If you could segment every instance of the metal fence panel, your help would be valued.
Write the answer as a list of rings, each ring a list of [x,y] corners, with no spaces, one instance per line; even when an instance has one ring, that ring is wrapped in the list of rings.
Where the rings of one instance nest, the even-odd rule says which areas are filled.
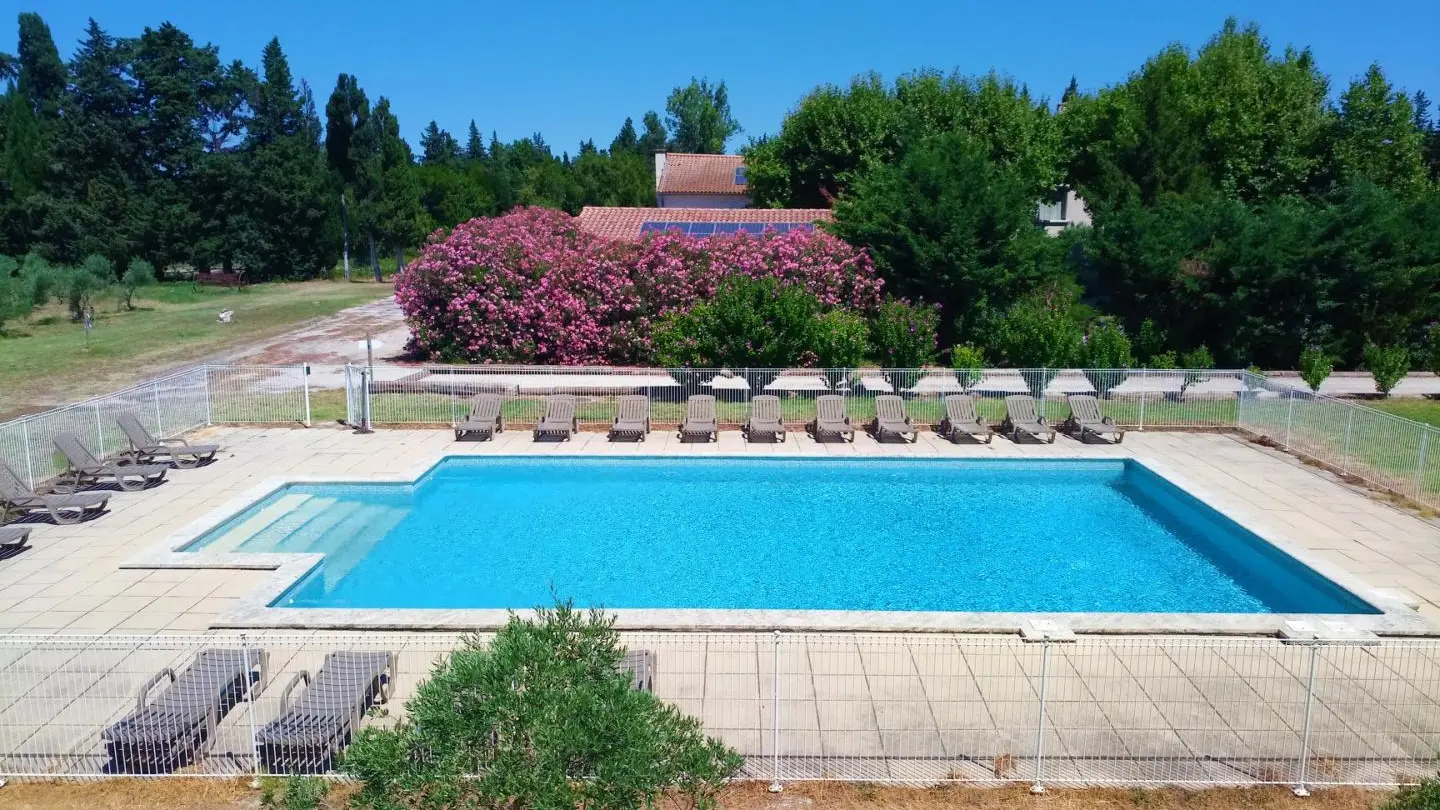
[[[1440,740],[1440,641],[1292,644],[1264,638],[1085,637],[1073,642],[1026,642],[1017,638],[926,634],[648,632],[622,634],[625,646],[655,653],[654,694],[694,717],[745,758],[743,777],[781,782],[806,779],[932,784],[950,781],[1091,785],[1395,785],[1430,775]],[[459,635],[441,633],[322,633],[305,635],[99,636],[0,636],[0,775],[85,778],[114,774],[224,776],[255,772],[328,772],[342,746],[297,746],[277,742],[275,722],[322,670],[354,674],[364,693],[351,727],[393,725],[436,663],[463,642]],[[168,724],[164,735],[124,722],[178,679],[205,697],[206,710]],[[378,665],[337,653],[374,653]]]

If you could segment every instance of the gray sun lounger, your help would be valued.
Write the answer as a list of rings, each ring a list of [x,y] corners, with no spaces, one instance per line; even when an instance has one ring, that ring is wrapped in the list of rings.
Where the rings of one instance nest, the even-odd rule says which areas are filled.
[[[0,463],[0,519],[13,512],[47,511],[55,522],[61,524],[74,524],[83,519],[87,513],[98,513],[105,509],[110,497],[109,493],[39,494],[30,489],[7,465]]]
[[[31,532],[30,526],[0,526],[0,550],[17,550],[25,548]]]
[[[1113,419],[1102,415],[1097,399],[1090,395],[1072,395],[1068,397],[1071,414],[1061,428],[1083,440],[1087,433],[1097,437],[1114,436],[1117,444],[1123,442],[1125,431],[1117,426]]]
[[[302,670],[287,684],[280,698],[280,715],[255,733],[261,763],[272,773],[323,773],[331,769],[337,757],[348,745],[370,705],[389,701],[396,670],[396,654],[392,652],[339,651],[327,654],[321,667],[312,678],[309,672]],[[292,701],[292,691],[304,681],[303,693]]]
[[[945,415],[937,426],[937,433],[953,443],[958,443],[961,437],[966,435],[977,438],[983,436],[986,444],[991,442],[994,434],[988,424],[977,414],[974,400],[969,394],[948,395],[944,399]]]
[[[1005,398],[1007,415],[1001,426],[1001,431],[1009,436],[1014,441],[1018,442],[1023,433],[1039,439],[1048,435],[1050,443],[1054,443],[1057,434],[1055,428],[1036,412],[1036,401],[1031,395],[1010,395]]]
[[[504,399],[503,395],[492,393],[481,393],[471,399],[469,412],[465,418],[454,426],[455,439],[459,441],[469,434],[476,434],[483,440],[493,439],[496,434],[504,430],[502,410]]]
[[[565,440],[570,440],[578,430],[578,420],[576,414],[577,403],[574,395],[559,394],[546,397],[546,412],[534,430],[533,437],[537,441],[548,436],[558,436]]]
[[[614,440],[621,437],[631,437],[643,442],[651,429],[649,398],[643,395],[625,395],[619,397],[617,415],[608,434],[609,439]]]
[[[123,491],[138,491],[163,479],[171,467],[161,464],[141,464],[129,463],[125,460],[104,460],[96,458],[73,434],[61,433],[54,437],[53,442],[67,460],[68,467],[57,479],[56,490],[74,489],[96,483],[107,478],[112,479]]]
[[[653,692],[654,672],[654,653],[648,650],[628,650],[616,666],[618,672],[630,676],[632,688],[640,691]]]
[[[866,428],[877,441],[883,442],[887,437],[894,437],[913,442],[918,441],[918,433],[906,410],[904,399],[894,394],[875,396],[876,416]]]
[[[190,444],[182,439],[156,440],[134,414],[120,414],[115,420],[129,441],[130,449],[122,454],[140,464],[154,463],[162,459],[181,468],[192,468],[212,459],[221,448],[216,444]]]
[[[718,438],[718,421],[714,395],[692,395],[688,398],[685,418],[679,430],[681,440],[698,439],[707,442]]]
[[[252,699],[265,686],[269,655],[261,649],[212,649],[199,653],[189,667],[178,675],[170,668],[163,669],[139,688],[134,711],[102,732],[109,759],[105,773],[165,774],[190,764],[208,749],[220,720],[243,698]],[[151,691],[163,684],[163,689],[151,699]]]
[[[742,434],[748,442],[755,442],[762,438],[771,442],[779,442],[784,440],[786,432],[781,416],[781,404],[777,395],[758,395],[752,400],[747,421],[742,427]]]
[[[817,417],[806,425],[806,430],[817,442],[826,436],[835,436],[853,442],[855,433],[851,420],[846,414],[845,398],[838,395],[823,395],[816,398]]]

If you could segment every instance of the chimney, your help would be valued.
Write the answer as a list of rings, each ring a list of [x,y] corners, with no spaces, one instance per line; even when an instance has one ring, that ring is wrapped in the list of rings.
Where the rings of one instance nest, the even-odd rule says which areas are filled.
[[[660,195],[660,190],[667,163],[667,153],[661,151],[654,154],[655,164],[655,180],[656,202],[657,206],[663,207],[663,200]]]

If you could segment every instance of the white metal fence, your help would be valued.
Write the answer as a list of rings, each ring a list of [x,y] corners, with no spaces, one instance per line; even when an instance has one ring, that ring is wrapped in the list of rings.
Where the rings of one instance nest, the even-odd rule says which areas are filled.
[[[538,422],[547,395],[566,392],[580,396],[579,421],[590,429],[608,426],[615,416],[619,395],[648,394],[657,426],[679,424],[689,395],[714,394],[721,428],[736,428],[744,422],[751,398],[765,393],[780,396],[783,421],[796,430],[815,417],[815,398],[826,393],[846,396],[847,410],[857,425],[873,417],[875,396],[899,393],[915,423],[927,428],[943,417],[945,395],[964,392],[976,397],[979,415],[996,425],[1005,417],[1004,396],[1027,393],[1036,396],[1041,413],[1056,424],[1069,416],[1068,394],[1096,394],[1106,414],[1128,429],[1238,429],[1422,503],[1440,507],[1440,430],[1351,402],[1311,393],[1246,371],[1221,370],[969,369],[699,369],[491,366],[201,366],[64,407],[0,423],[0,458],[34,487],[64,469],[52,441],[58,433],[73,433],[97,455],[112,454],[126,445],[114,419],[121,412],[134,412],[157,437],[175,436],[206,424],[263,424],[342,420],[352,425],[450,425],[464,417],[473,394],[496,391],[507,396],[503,414],[508,423],[521,426]]]
[[[1294,644],[1255,638],[1083,638],[1077,641],[1028,643],[1015,637],[789,633],[625,633],[625,645],[655,653],[654,694],[701,720],[708,731],[745,756],[745,777],[778,781],[822,779],[911,783],[958,781],[1088,785],[1395,785],[1434,773],[1440,738],[1440,641],[1390,640],[1365,644]],[[310,635],[300,636],[0,636],[0,774],[16,777],[83,778],[107,774],[202,775],[330,770],[356,727],[394,723],[435,662],[460,643],[458,636],[439,634]],[[318,684],[323,668],[348,677],[355,703],[321,739],[287,733],[286,709],[301,703],[307,680]],[[382,653],[378,667],[326,655],[337,651]],[[194,713],[176,709],[175,693],[202,696]]]

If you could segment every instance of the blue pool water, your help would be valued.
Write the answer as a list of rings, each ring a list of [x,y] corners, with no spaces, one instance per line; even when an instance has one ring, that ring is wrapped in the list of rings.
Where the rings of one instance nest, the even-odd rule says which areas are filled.
[[[1098,612],[1377,613],[1372,607],[1133,461],[663,459],[493,458],[446,460],[414,485],[289,485],[192,543],[190,550],[323,552],[326,560],[273,604],[282,607],[419,608],[523,608],[550,602],[552,594],[610,608],[656,608]]]

